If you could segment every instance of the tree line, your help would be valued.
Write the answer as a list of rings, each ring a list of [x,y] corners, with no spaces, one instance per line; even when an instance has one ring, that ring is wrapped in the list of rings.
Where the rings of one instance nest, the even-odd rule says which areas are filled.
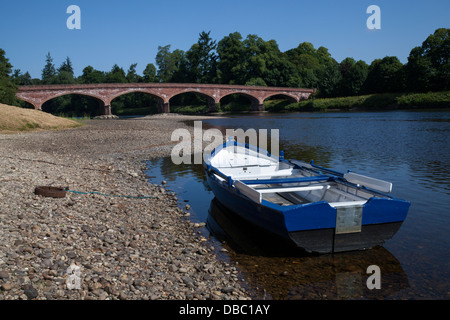
[[[0,51],[0,86],[2,90],[0,101],[6,103],[11,102],[11,92],[19,85],[46,84],[101,83],[137,83],[141,82],[230,84],[268,86],[317,88],[316,97],[338,97],[377,93],[402,92],[421,92],[450,90],[450,29],[440,28],[425,39],[421,46],[414,47],[410,53],[406,64],[401,63],[396,56],[388,56],[374,60],[369,64],[362,60],[357,61],[350,56],[339,62],[334,59],[325,47],[315,48],[312,43],[302,42],[295,48],[282,52],[275,40],[266,41],[252,33],[245,38],[238,32],[231,33],[218,41],[212,39],[209,32],[201,32],[197,41],[186,51],[178,49],[172,50],[171,45],[159,46],[155,59],[156,66],[152,63],[148,63],[141,76],[136,71],[137,63],[132,63],[126,71],[116,63],[108,72],[97,70],[91,66],[84,67],[80,76],[75,77],[72,63],[69,57],[57,68],[50,54],[47,55],[40,79],[32,79],[28,72],[24,73],[17,69],[13,70],[3,50]],[[125,106],[136,102],[136,97],[121,100]],[[138,97],[144,103],[149,102],[150,97]],[[184,99],[193,100],[198,99],[192,96]]]

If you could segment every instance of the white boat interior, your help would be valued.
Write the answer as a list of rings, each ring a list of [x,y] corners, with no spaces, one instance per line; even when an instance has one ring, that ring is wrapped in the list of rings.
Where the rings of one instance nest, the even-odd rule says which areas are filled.
[[[328,176],[323,176],[308,163],[292,160],[292,162],[280,162],[278,157],[268,156],[266,152],[262,153],[255,148],[250,149],[237,145],[231,145],[216,151],[209,160],[211,165],[224,175],[232,178],[234,187],[249,198],[258,203],[266,200],[279,205],[286,206],[323,201],[327,202],[334,207],[344,207],[361,206],[374,196],[381,196],[376,191],[383,192],[390,192],[392,188],[391,183],[352,173],[348,173],[343,176],[348,183],[344,181],[329,181]],[[214,173],[219,180],[225,181],[225,177]],[[374,190],[375,192],[359,187],[361,185]],[[294,163],[301,167],[294,166]]]

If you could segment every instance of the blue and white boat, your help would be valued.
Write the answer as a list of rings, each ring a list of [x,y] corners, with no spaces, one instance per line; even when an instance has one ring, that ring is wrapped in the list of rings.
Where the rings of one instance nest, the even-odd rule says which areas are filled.
[[[266,151],[231,140],[217,147],[205,159],[204,166],[208,183],[218,201],[227,208],[251,223],[273,235],[283,238],[292,244],[309,252],[327,253],[366,249],[382,244],[396,233],[405,219],[411,203],[388,195],[392,190],[392,183],[350,172],[342,173],[317,166],[313,162],[309,163],[272,156]]]

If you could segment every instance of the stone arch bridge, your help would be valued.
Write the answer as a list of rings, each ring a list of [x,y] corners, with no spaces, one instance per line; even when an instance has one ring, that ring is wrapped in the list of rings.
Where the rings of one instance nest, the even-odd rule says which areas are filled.
[[[306,99],[316,90],[310,89],[279,87],[245,86],[237,85],[228,85],[173,83],[113,83],[111,84],[85,84],[20,86],[16,94],[17,97],[31,104],[36,109],[42,110],[42,106],[45,102],[57,97],[65,95],[74,94],[89,96],[96,98],[99,102],[100,110],[99,114],[111,115],[111,104],[112,100],[122,95],[134,92],[140,92],[149,94],[158,98],[158,111],[162,113],[166,113],[170,112],[170,99],[177,95],[190,92],[201,94],[207,98],[208,106],[210,111],[215,111],[222,98],[232,94],[241,94],[247,96],[251,101],[252,110],[259,111],[263,110],[263,101],[271,96],[282,95],[295,102]]]

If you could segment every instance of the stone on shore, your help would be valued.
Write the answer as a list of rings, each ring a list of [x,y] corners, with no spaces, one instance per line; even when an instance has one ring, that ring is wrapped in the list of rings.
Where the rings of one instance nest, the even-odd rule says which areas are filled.
[[[168,156],[171,150],[170,137],[174,128],[188,127],[176,117],[157,116],[117,121],[99,120],[87,120],[83,127],[67,130],[0,135],[0,197],[1,201],[0,220],[0,300],[36,299],[84,300],[248,299],[248,295],[235,275],[236,267],[217,259],[212,246],[195,231],[205,224],[193,224],[189,222],[185,208],[179,208],[175,194],[161,191],[161,185],[149,183],[144,175],[145,161],[153,157]],[[69,192],[63,199],[34,195],[35,186],[51,186],[66,187],[70,190],[84,192],[95,191],[99,194],[84,194]],[[105,196],[102,194],[125,195],[152,195],[145,199]]]

